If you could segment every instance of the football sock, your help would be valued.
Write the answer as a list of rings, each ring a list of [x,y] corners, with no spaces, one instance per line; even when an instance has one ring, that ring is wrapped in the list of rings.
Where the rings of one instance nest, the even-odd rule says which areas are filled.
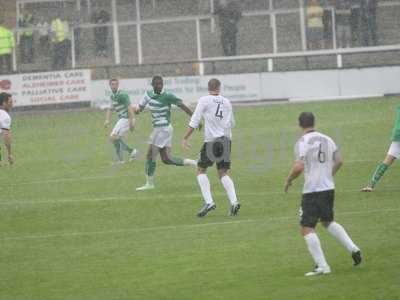
[[[183,159],[183,162],[184,166],[197,166],[197,162],[196,160],[188,159]]]
[[[331,222],[329,226],[327,227],[327,231],[333,236],[350,252],[356,252],[360,250],[353,242],[343,227],[339,224],[335,222]]]
[[[309,251],[314,261],[317,266],[323,268],[328,266],[323,251],[321,247],[320,241],[316,233],[312,232],[304,236],[305,241],[307,245]]]
[[[231,205],[235,205],[238,203],[236,193],[234,184],[231,178],[227,175],[226,175],[221,178],[221,182],[225,189],[227,193],[229,200],[231,203]]]
[[[114,145],[117,157],[121,162],[123,159],[122,153],[121,150],[121,146],[119,140],[115,140],[114,142],[113,140],[113,145]]]
[[[121,151],[128,151],[126,152],[130,153],[134,150],[126,144],[121,137],[120,139],[119,139],[120,147]]]
[[[152,160],[147,160],[145,166],[145,172],[147,176],[152,177],[153,177],[153,176],[155,172],[156,166],[156,162]]]
[[[375,186],[387,170],[390,167],[382,162],[381,164],[379,164],[372,177],[371,184],[370,182],[370,187],[374,188]]]
[[[206,174],[201,174],[197,176],[197,180],[201,190],[201,192],[203,196],[204,201],[208,204],[213,204],[214,202],[212,198],[210,184],[209,180]]]

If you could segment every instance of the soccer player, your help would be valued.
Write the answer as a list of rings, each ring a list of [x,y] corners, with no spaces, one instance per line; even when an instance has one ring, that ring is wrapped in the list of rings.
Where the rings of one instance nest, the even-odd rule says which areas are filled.
[[[342,226],[334,221],[334,192],[335,188],[334,179],[335,175],[343,164],[343,160],[337,146],[331,138],[314,130],[315,116],[309,112],[302,112],[299,117],[299,124],[302,129],[304,134],[297,142],[295,148],[295,162],[286,181],[284,190],[287,192],[293,181],[305,170],[305,180],[300,211],[301,221],[301,232],[316,266],[313,271],[305,274],[307,276],[328,274],[332,271],[325,258],[318,236],[314,230],[319,220],[330,234],[338,240],[351,254],[355,266],[361,263],[361,251],[353,242]]]
[[[388,169],[394,162],[394,161],[400,157],[400,106],[398,106],[397,109],[395,125],[393,129],[391,138],[392,142],[387,154],[383,162],[378,165],[374,173],[370,182],[367,186],[362,189],[363,192],[372,192],[377,184],[384,174]]]
[[[106,115],[106,119],[104,125],[106,128],[109,126],[112,112],[112,109],[117,112],[118,116],[118,120],[112,131],[110,135],[110,142],[114,145],[117,158],[117,163],[124,163],[123,156],[123,151],[127,151],[130,156],[130,161],[134,160],[138,150],[132,148],[126,144],[123,140],[123,136],[129,131],[133,131],[135,123],[134,114],[134,109],[129,98],[128,94],[119,90],[119,80],[114,78],[109,80],[109,84],[112,92],[111,99],[110,108],[107,109]]]
[[[3,139],[6,149],[7,149],[8,161],[11,166],[14,162],[14,157],[11,150],[12,139],[11,130],[11,118],[9,114],[13,106],[13,102],[12,95],[8,93],[2,92],[0,95],[0,133]],[[0,162],[1,160],[1,148],[0,150]]]
[[[183,139],[182,144],[185,149],[190,147],[188,140],[194,131],[201,123],[203,117],[205,121],[205,141],[200,153],[200,159],[198,163],[197,180],[201,190],[205,204],[197,214],[198,217],[203,217],[207,215],[209,211],[216,209],[216,205],[212,197],[209,180],[206,173],[208,167],[211,167],[216,161],[216,164],[220,180],[227,193],[231,205],[229,214],[236,217],[241,207],[237,199],[234,183],[228,174],[231,164],[231,140],[232,136],[231,129],[235,124],[231,102],[226,98],[220,95],[221,84],[218,79],[211,79],[208,83],[208,87],[209,95],[200,98],[190,122],[187,132]]]
[[[138,106],[135,110],[136,115],[140,113],[148,106],[152,117],[153,131],[150,137],[145,168],[146,178],[147,180],[145,185],[136,189],[138,191],[143,191],[153,189],[155,188],[154,181],[154,177],[156,166],[156,160],[159,153],[163,164],[179,166],[196,166],[196,161],[189,159],[184,159],[171,156],[171,147],[173,132],[173,128],[171,124],[171,105],[176,105],[191,117],[192,111],[184,104],[182,100],[175,96],[174,94],[163,91],[163,78],[160,76],[153,76],[151,85],[152,84],[153,90],[147,91],[144,95]]]

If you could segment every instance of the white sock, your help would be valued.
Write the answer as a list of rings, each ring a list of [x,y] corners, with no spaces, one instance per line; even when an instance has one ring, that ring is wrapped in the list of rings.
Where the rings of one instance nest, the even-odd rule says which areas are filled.
[[[154,176],[146,176],[147,180],[147,185],[154,185]]]
[[[353,242],[343,227],[339,224],[335,222],[331,222],[329,226],[327,227],[327,231],[333,236],[350,252],[356,252],[360,250]]]
[[[183,159],[183,162],[184,166],[197,166],[197,162],[196,160],[188,159]]]
[[[307,245],[309,251],[314,261],[317,266],[323,268],[328,267],[323,251],[321,247],[320,241],[316,233],[312,232],[304,236],[305,241]]]
[[[203,197],[204,201],[208,204],[213,204],[214,202],[212,198],[210,184],[209,180],[206,174],[201,174],[197,176],[197,180],[201,190]]]
[[[227,193],[231,205],[235,205],[238,203],[234,184],[231,178],[227,175],[226,175],[221,178],[221,181]]]

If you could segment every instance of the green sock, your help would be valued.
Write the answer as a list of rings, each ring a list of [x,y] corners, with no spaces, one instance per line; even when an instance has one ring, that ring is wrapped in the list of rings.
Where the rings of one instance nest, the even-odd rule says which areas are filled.
[[[123,158],[121,150],[121,146],[119,140],[115,140],[113,143],[113,144],[115,148],[116,154],[118,159],[121,161],[123,160]]]
[[[130,153],[134,150],[130,147],[120,138],[118,141],[119,141],[120,145],[121,152],[122,151],[128,151],[126,152]]]
[[[381,164],[379,164],[374,173],[372,177],[372,179],[370,185],[373,189],[375,186],[387,170],[390,167],[382,162]]]
[[[145,166],[145,172],[147,176],[152,177],[154,175],[156,167],[156,162],[152,160],[147,160]]]

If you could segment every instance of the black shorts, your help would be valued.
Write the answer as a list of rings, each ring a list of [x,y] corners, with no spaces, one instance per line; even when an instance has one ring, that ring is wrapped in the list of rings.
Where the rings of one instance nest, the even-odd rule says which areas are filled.
[[[325,191],[312,193],[303,194],[300,213],[301,219],[300,223],[303,227],[307,227],[314,228],[319,221],[324,222],[332,222],[334,218],[334,213],[333,209],[334,201],[334,190]]]
[[[215,162],[218,170],[224,169],[226,170],[230,169],[231,163],[231,140],[226,137],[218,138],[212,142],[207,142],[203,144],[200,154],[200,158],[198,162],[198,167],[205,169],[212,166]]]

